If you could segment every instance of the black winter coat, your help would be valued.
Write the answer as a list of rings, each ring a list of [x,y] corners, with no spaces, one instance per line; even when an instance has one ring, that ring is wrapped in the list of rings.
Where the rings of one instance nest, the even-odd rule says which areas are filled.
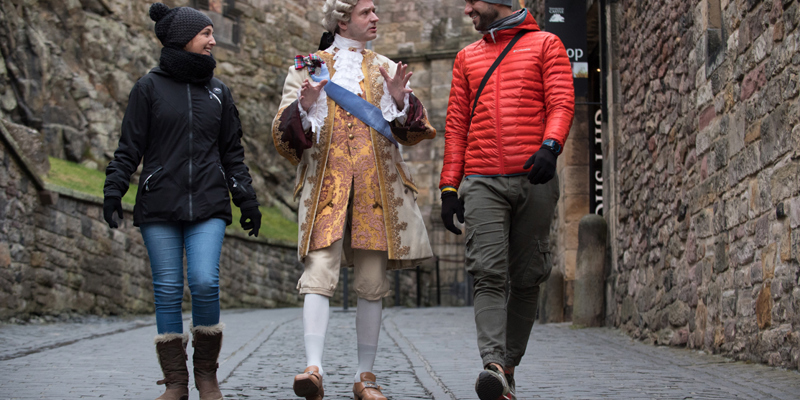
[[[131,91],[122,124],[119,146],[107,168],[104,195],[108,197],[121,197],[127,192],[131,175],[136,171],[142,158],[144,163],[134,209],[134,226],[151,222],[200,221],[211,218],[221,218],[229,225],[232,221],[229,192],[233,195],[233,203],[243,209],[259,206],[249,172],[244,162],[244,150],[241,144],[242,128],[230,89],[215,77],[206,85],[190,84],[177,81],[157,66],[138,81]]]

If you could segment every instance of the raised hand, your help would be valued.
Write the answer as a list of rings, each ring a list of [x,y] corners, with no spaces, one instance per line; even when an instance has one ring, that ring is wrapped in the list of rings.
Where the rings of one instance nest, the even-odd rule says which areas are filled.
[[[379,69],[387,85],[389,93],[394,100],[398,108],[402,110],[404,106],[404,101],[406,93],[412,93],[411,89],[407,87],[409,80],[413,73],[414,72],[406,72],[408,65],[401,62],[397,64],[397,68],[394,77],[390,77],[388,73],[382,65]]]
[[[308,111],[310,108],[317,100],[323,87],[327,84],[328,80],[323,80],[318,83],[313,82],[305,79],[301,87],[300,97],[299,99],[300,105],[304,111]]]

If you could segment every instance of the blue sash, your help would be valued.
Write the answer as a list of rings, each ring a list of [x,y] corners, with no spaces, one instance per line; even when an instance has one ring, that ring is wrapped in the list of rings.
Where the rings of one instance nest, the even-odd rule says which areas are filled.
[[[331,98],[345,110],[374,129],[389,140],[395,147],[399,147],[398,143],[394,138],[388,122],[384,119],[381,111],[372,104],[340,86],[330,81],[330,75],[327,67],[324,63],[319,74],[310,74],[311,79],[317,82],[324,80],[329,80],[324,89],[330,98]]]

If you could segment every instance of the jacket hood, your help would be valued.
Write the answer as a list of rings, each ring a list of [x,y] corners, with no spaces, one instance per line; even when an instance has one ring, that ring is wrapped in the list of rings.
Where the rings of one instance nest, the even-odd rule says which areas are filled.
[[[523,9],[517,12],[523,13],[524,17],[521,21],[492,28],[483,34],[483,40],[490,42],[496,42],[501,39],[503,39],[507,36],[510,37],[516,34],[521,29],[533,31],[539,31],[541,30],[534,18],[528,11],[527,9]]]
[[[152,73],[162,76],[169,77],[171,78],[172,76],[161,68],[160,66],[156,66],[149,71]]]

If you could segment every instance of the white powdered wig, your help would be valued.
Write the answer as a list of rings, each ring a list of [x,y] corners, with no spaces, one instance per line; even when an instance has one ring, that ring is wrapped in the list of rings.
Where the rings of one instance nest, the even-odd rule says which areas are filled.
[[[324,28],[331,33],[336,33],[339,21],[344,22],[349,22],[351,18],[351,14],[355,6],[358,2],[358,0],[326,0],[323,9],[323,18],[322,23]]]

